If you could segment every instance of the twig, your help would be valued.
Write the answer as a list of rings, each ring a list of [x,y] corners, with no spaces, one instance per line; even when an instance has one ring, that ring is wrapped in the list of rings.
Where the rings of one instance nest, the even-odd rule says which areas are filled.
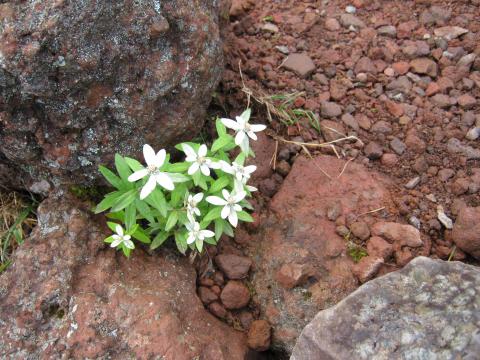
[[[450,262],[455,254],[456,250],[456,245],[454,245],[450,254],[447,261]]]
[[[348,159],[346,163],[344,165],[341,172],[340,173],[337,177],[337,179],[341,177],[346,169],[347,165],[354,159],[352,158],[350,159]]]
[[[275,143],[275,150],[273,155],[271,159],[269,164],[272,165],[272,161],[273,163],[273,168],[274,172],[276,168],[276,163],[278,147],[278,140],[276,140]]]
[[[362,216],[376,212],[383,210],[387,207],[384,206],[383,207],[368,211],[364,213],[358,215],[357,218],[361,216]]]

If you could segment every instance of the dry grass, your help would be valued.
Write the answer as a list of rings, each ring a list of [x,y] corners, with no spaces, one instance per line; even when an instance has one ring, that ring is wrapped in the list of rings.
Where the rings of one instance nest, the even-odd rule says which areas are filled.
[[[6,269],[11,263],[10,257],[16,248],[23,243],[26,238],[36,224],[36,220],[34,212],[36,204],[34,200],[28,201],[18,193],[12,192],[0,192],[0,273]]]

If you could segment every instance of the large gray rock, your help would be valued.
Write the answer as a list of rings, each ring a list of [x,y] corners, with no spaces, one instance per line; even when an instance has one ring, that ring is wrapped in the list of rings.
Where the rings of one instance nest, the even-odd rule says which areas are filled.
[[[290,360],[357,359],[425,359],[466,359],[473,360],[479,358],[480,350],[480,269],[460,262],[448,262],[422,257],[418,257],[401,270],[376,279],[365,284],[335,306],[319,312],[312,322],[306,326],[298,340]]]
[[[220,0],[172,0],[100,1],[86,0],[68,1],[46,0],[42,1],[2,1],[0,5],[0,162],[15,170],[17,177],[12,185],[12,179],[2,176],[0,182],[17,187],[26,187],[33,191],[46,192],[54,185],[65,183],[93,183],[99,176],[97,165],[111,162],[115,153],[133,155],[140,152],[143,144],[148,143],[157,148],[170,146],[195,135],[204,123],[205,111],[223,69],[222,50],[219,32]],[[0,168],[1,176],[6,172]]]

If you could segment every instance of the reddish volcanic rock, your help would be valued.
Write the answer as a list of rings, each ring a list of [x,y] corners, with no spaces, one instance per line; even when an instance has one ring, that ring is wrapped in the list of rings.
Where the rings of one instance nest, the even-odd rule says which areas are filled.
[[[38,226],[27,241],[15,253],[13,265],[0,276],[0,317],[2,321],[2,330],[0,334],[0,353],[7,357],[22,359],[30,357],[43,358],[162,358],[172,360],[189,360],[193,358],[218,359],[244,359],[247,349],[245,337],[208,313],[196,294],[196,272],[187,259],[167,250],[161,254],[150,256],[138,248],[128,260],[118,252],[106,247],[102,240],[107,234],[90,216],[87,207],[69,198],[62,193],[44,201],[38,211]]]
[[[271,326],[267,321],[263,320],[257,320],[252,322],[248,334],[248,346],[252,349],[258,351],[263,351],[267,350],[270,346],[271,334]]]
[[[247,287],[240,281],[230,280],[223,289],[220,297],[223,304],[227,309],[239,309],[245,306],[249,303],[250,299],[250,293]]]
[[[261,312],[273,326],[272,347],[290,351],[303,326],[320,310],[335,304],[357,287],[357,281],[352,273],[353,262],[346,252],[346,241],[335,232],[336,223],[328,218],[332,207],[339,206],[342,210],[340,216],[359,214],[385,206],[395,208],[386,186],[390,182],[381,175],[353,162],[344,169],[345,161],[329,156],[319,156],[311,160],[301,157],[297,158],[290,172],[269,205],[273,213],[264,223],[262,231],[248,244],[250,253],[255,254],[256,269],[252,276],[252,282],[256,293],[252,300],[260,305]],[[367,223],[373,222],[368,215],[361,218]],[[308,271],[296,271],[299,266]],[[330,174],[330,180],[324,173]],[[343,169],[343,174],[337,178]]]
[[[250,268],[252,262],[249,257],[240,256],[232,254],[221,254],[215,257],[215,262],[220,269],[224,272],[229,279],[242,279],[246,277]]]
[[[459,211],[452,233],[452,238],[456,245],[462,250],[480,260],[480,207],[464,207]]]

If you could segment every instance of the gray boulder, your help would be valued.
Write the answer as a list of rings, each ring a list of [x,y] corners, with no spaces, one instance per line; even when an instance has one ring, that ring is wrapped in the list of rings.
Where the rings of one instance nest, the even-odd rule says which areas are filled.
[[[140,154],[143,143],[149,143],[156,149],[170,146],[196,135],[204,123],[206,107],[219,80],[223,67],[222,48],[219,31],[220,2],[216,0],[176,0],[96,1],[90,0],[66,1],[47,0],[39,2],[27,1],[0,2],[0,163],[13,170],[17,178],[12,180],[6,168],[0,168],[0,184],[46,193],[51,187],[65,183],[93,184],[100,176],[97,170],[98,164],[111,164],[116,152],[126,155]]]
[[[401,270],[376,279],[365,284],[335,306],[320,312],[303,330],[292,353],[291,360],[356,359],[382,360],[407,359],[464,359],[473,360],[479,358],[480,350],[480,269],[460,262],[447,262],[419,256]]]

